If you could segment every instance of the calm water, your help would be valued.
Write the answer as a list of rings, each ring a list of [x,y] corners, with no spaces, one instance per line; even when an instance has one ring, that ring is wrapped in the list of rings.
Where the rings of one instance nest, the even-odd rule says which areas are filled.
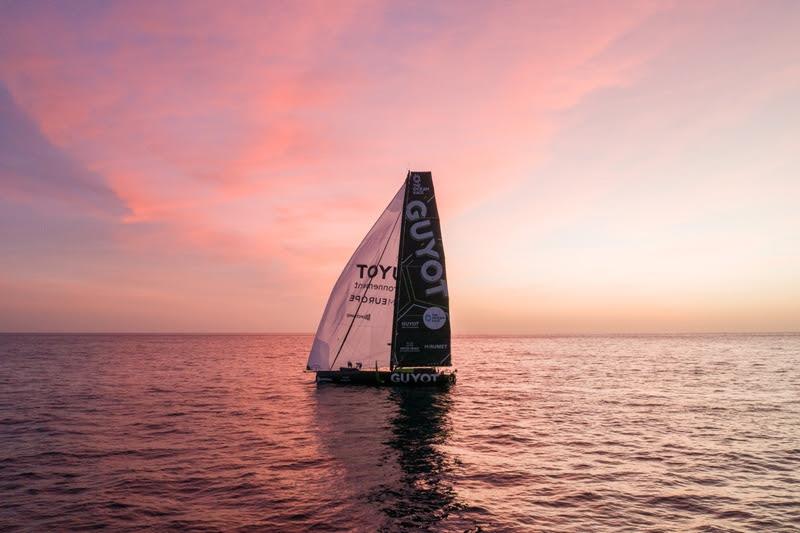
[[[0,529],[45,530],[84,529],[218,529],[356,531],[797,531],[800,527],[800,336],[677,336],[665,337],[457,338],[454,346],[460,381],[450,392],[314,386],[312,375],[302,373],[310,336],[0,336]]]

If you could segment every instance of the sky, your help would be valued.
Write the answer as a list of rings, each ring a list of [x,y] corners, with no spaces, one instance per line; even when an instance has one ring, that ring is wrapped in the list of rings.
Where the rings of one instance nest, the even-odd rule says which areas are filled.
[[[426,2],[239,2],[37,2],[4,0],[0,2],[0,331],[163,332],[314,332],[332,286],[350,254],[404,180],[407,169],[433,171],[445,245],[453,332],[461,334],[500,334],[800,331],[800,1]]]

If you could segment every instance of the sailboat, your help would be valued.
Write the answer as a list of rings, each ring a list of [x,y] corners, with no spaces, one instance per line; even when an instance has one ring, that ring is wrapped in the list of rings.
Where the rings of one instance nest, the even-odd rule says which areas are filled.
[[[443,245],[431,172],[409,171],[403,184],[353,254],[333,287],[319,325],[308,357],[307,370],[315,372],[318,383],[424,386],[448,386],[455,382],[456,373],[442,367],[451,367],[451,342],[449,301]]]

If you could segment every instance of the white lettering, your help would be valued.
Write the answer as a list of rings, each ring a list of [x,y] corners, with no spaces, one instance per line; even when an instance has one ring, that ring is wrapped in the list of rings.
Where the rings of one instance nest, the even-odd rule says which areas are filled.
[[[433,249],[436,242],[434,238],[431,239],[426,246],[420,249],[415,252],[416,256],[419,257],[426,255],[435,259],[439,259],[440,256],[438,252]],[[431,232],[431,236],[433,235]]]
[[[439,293],[442,293],[444,297],[447,297],[448,295],[446,280],[442,279],[438,286],[431,287],[426,289],[426,295],[428,296]]]
[[[422,265],[420,273],[423,279],[429,283],[434,283],[440,280],[442,275],[442,264],[435,260],[428,260]],[[433,269],[433,274],[428,270]]]
[[[425,241],[424,247],[415,250],[415,256],[431,258],[424,262],[420,270],[421,277],[428,283],[435,286],[426,288],[426,296],[439,295],[448,296],[446,282],[442,278],[444,269],[440,261],[442,255],[435,249],[436,241],[434,233],[431,229],[431,220],[425,218],[427,214],[427,205],[419,200],[413,200],[407,203],[405,211],[406,219],[414,222],[409,229],[409,236],[416,241]],[[372,277],[371,273],[368,269],[368,274]]]
[[[427,214],[427,207],[425,203],[419,200],[414,200],[407,203],[406,210],[406,218],[409,220],[415,221],[425,217]]]
[[[390,374],[390,381],[393,383],[436,383],[439,375],[435,373],[427,373],[423,374],[415,373],[398,372]]]
[[[427,220],[421,220],[413,224],[410,229],[410,233],[411,237],[415,240],[420,241],[428,239],[433,239],[433,231],[428,231],[424,233],[419,233],[419,230],[423,229],[430,226],[431,222]]]

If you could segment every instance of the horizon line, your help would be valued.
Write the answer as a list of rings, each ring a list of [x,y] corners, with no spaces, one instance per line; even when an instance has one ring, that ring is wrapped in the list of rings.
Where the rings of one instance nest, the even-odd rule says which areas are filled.
[[[699,336],[710,335],[800,335],[800,331],[674,331],[670,332],[571,332],[531,333],[461,333],[453,334],[453,337],[590,337],[613,336],[684,336],[695,335]],[[209,336],[314,336],[315,332],[227,332],[155,331],[0,331],[0,335],[142,335]]]

